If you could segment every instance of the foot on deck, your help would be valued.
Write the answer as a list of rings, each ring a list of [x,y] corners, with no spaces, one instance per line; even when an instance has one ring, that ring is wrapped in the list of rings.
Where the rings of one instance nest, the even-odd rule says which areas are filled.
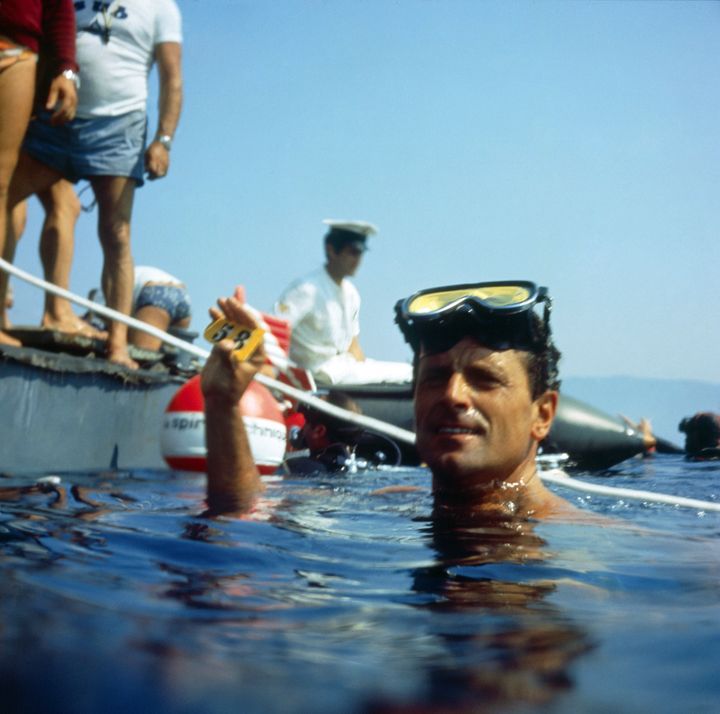
[[[92,325],[81,318],[76,316],[70,318],[58,319],[53,319],[44,315],[42,322],[42,327],[47,329],[56,330],[63,333],[91,338],[93,339],[106,340],[109,333],[97,329]]]
[[[17,347],[21,347],[22,343],[18,340],[4,332],[0,329],[0,344],[5,345]]]
[[[108,347],[107,356],[108,361],[114,364],[117,364],[131,370],[135,370],[139,369],[139,364],[135,360],[131,358],[126,348],[112,348]]]

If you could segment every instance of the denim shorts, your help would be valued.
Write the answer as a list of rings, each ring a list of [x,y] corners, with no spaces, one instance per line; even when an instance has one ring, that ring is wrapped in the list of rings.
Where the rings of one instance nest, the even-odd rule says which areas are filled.
[[[77,118],[63,125],[53,126],[49,124],[49,113],[44,112],[30,123],[22,149],[33,158],[57,171],[70,181],[74,182],[96,176],[132,177],[140,187],[144,182],[144,153],[147,129],[147,119],[145,111],[136,111],[112,117]]]
[[[143,286],[139,293],[134,308],[134,312],[145,306],[157,307],[166,311],[170,315],[172,324],[191,316],[191,305],[189,296],[186,288],[174,285],[148,284]]]

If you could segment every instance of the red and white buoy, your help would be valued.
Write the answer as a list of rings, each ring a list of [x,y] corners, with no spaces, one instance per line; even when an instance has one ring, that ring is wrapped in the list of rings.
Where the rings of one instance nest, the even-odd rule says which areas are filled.
[[[186,382],[178,391],[169,404],[164,415],[161,437],[161,445],[163,457],[170,467],[176,470],[202,472],[206,471],[204,400],[200,387],[200,376],[196,375]],[[254,460],[262,474],[273,473],[285,457],[287,430],[280,406],[268,389],[256,382],[252,382],[241,400],[240,405]]]

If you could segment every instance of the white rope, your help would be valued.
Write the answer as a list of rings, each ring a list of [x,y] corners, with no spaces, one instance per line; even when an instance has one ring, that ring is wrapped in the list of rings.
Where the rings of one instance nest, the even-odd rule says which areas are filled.
[[[46,291],[64,298],[106,317],[152,335],[173,346],[194,356],[204,359],[209,357],[209,351],[165,332],[148,324],[82,297],[32,275],[0,258],[0,267],[10,274]],[[374,418],[345,410],[304,391],[295,388],[258,373],[254,379],[265,386],[308,405],[320,411],[365,428],[368,428],[411,445],[415,443],[415,436],[412,432]]]
[[[69,300],[99,314],[145,332],[163,341],[195,356],[206,359],[209,353],[201,348],[136,319],[118,312],[104,305],[99,304],[36,277],[18,268],[0,257],[0,268],[13,275],[29,283],[46,291]]]
[[[720,503],[712,502],[641,490],[606,486],[577,480],[558,470],[552,472],[538,473],[543,481],[576,490],[603,495],[608,495],[620,499],[624,498],[657,503],[662,503],[705,511],[715,511],[720,512]]]
[[[360,426],[368,428],[411,445],[415,445],[415,437],[414,433],[375,418],[351,412],[331,404],[302,390],[297,389],[261,374],[256,374],[255,380],[271,389],[275,389],[290,397],[307,404],[320,411]]]

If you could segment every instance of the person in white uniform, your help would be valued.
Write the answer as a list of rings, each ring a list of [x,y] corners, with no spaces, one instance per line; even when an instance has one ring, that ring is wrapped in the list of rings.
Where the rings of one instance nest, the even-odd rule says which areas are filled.
[[[324,242],[327,261],[324,266],[294,281],[281,295],[274,308],[276,315],[289,321],[292,329],[290,348],[290,358],[299,365],[309,370],[319,385],[410,382],[412,378],[411,364],[376,360],[366,358],[359,344],[359,326],[360,296],[356,288],[348,279],[357,271],[367,246],[367,238],[377,232],[377,228],[368,222],[326,219],[324,223],[329,226]]]

